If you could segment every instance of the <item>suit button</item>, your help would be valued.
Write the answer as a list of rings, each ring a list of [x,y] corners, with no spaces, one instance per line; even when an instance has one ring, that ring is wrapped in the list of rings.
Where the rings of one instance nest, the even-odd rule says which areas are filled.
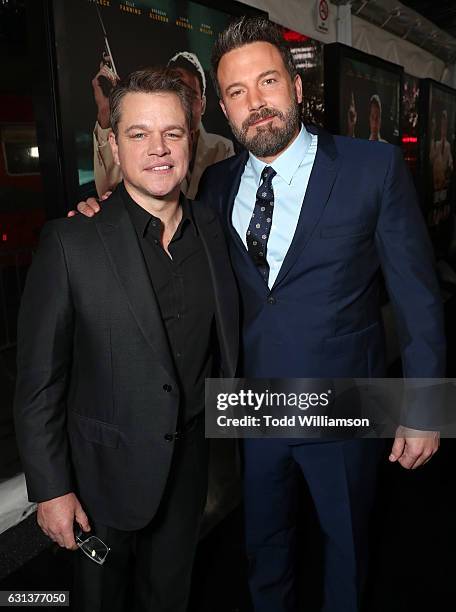
[[[169,442],[173,441],[174,437],[173,435],[168,433],[164,435],[164,439]]]
[[[171,385],[167,384],[164,384],[163,386],[163,390],[167,392],[171,392],[172,390],[172,389]]]
[[[272,296],[270,296],[267,298],[267,302],[270,304],[275,304],[276,302],[276,298]]]

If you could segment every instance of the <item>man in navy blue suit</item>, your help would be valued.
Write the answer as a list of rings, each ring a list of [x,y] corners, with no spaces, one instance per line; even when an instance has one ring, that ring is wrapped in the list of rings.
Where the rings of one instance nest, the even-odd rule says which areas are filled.
[[[221,106],[236,137],[248,151],[208,168],[200,184],[200,197],[218,208],[229,238],[231,256],[243,303],[243,375],[249,377],[381,377],[385,375],[385,354],[379,297],[379,270],[383,271],[401,337],[404,376],[411,377],[444,377],[445,347],[441,303],[430,244],[407,168],[398,149],[390,145],[332,136],[324,131],[304,128],[299,115],[303,89],[289,50],[282,44],[279,29],[263,18],[243,19],[228,27],[219,37],[213,50],[212,63]],[[367,520],[373,497],[379,447],[373,440],[322,441],[244,440],[246,537],[250,566],[250,583],[255,612],[290,612],[296,610],[293,561],[295,525],[296,473],[300,468],[308,484],[325,538],[325,612],[358,611],[366,565]],[[405,434],[398,432],[389,459],[414,469],[429,459],[439,446],[438,434],[419,437],[411,429]]]
[[[391,145],[340,137],[301,125],[302,84],[289,51],[282,43],[279,30],[264,18],[243,18],[228,27],[219,37],[213,50],[213,70],[222,109],[245,152],[208,168],[200,184],[200,198],[215,206],[221,216],[229,241],[232,261],[242,297],[243,327],[242,376],[264,378],[384,377],[385,373],[385,351],[379,299],[379,271],[383,273],[396,316],[401,343],[404,377],[444,377],[445,348],[442,309],[430,245],[410,177],[399,150]],[[244,440],[246,536],[252,598],[256,612],[294,612],[296,608],[294,562],[297,473],[301,471],[307,482],[326,541],[324,612],[357,612],[366,571],[368,518],[374,492],[380,447],[372,440],[251,440]],[[438,433],[399,429],[389,459],[411,470],[428,461],[439,447]],[[87,203],[78,207],[87,214]]]

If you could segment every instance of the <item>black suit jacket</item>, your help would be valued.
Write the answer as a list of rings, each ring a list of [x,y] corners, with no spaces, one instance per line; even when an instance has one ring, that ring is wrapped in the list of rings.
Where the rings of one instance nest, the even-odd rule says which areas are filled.
[[[94,520],[124,530],[138,529],[149,522],[159,505],[169,473],[174,444],[169,435],[175,432],[179,406],[179,391],[174,367],[163,322],[133,226],[119,194],[115,192],[99,214],[92,219],[81,216],[49,222],[43,230],[39,248],[28,275],[19,318],[18,347],[18,371],[15,410],[16,429],[30,500],[43,501],[74,491],[78,494],[85,509]],[[238,316],[237,293],[230,266],[222,229],[214,212],[197,203],[193,206],[195,221],[207,255],[214,289],[222,375],[234,376],[238,351]]]

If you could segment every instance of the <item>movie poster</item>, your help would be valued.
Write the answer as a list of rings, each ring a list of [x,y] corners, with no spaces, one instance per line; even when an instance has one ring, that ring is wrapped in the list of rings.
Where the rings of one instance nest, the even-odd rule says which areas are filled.
[[[282,27],[283,37],[293,56],[294,61],[303,82],[303,98],[302,109],[303,121],[307,124],[322,126],[324,125],[324,76],[323,43],[299,33]]]
[[[428,225],[431,230],[431,234],[445,251],[444,245],[450,240],[453,226],[453,221],[455,197],[455,142],[456,120],[456,92],[447,88],[441,87],[438,83],[429,82],[428,93],[429,110],[428,115],[425,160],[427,186],[426,193],[426,213]]]
[[[402,147],[404,158],[410,169],[416,185],[418,188],[419,178],[419,161],[420,157],[419,152],[420,145],[419,126],[419,111],[420,81],[418,78],[408,74],[404,74],[403,80],[401,113],[402,117],[401,121],[402,127]]]
[[[369,62],[360,61],[349,57],[343,57],[341,61],[340,88],[340,133],[347,136],[397,144],[400,145],[400,110],[401,82],[400,75]]]
[[[200,117],[196,117],[198,137],[197,149],[194,153],[193,182],[186,186],[186,193],[191,199],[195,196],[198,180],[207,165],[233,154],[233,146],[231,132],[221,110],[209,75],[211,50],[216,36],[231,19],[231,15],[221,10],[214,10],[192,1],[158,0],[123,1],[117,0],[75,0],[65,3],[56,0],[54,4],[59,88],[62,100],[62,125],[66,136],[64,144],[67,165],[76,165],[80,197],[103,193],[121,179],[111,167],[110,153],[106,130],[107,94],[117,80],[132,71],[143,67],[170,64],[187,74],[189,83],[199,97]]]

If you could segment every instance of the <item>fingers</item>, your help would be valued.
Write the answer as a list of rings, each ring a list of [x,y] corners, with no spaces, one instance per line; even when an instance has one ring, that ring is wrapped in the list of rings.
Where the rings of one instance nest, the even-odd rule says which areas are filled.
[[[405,438],[399,436],[395,438],[390,455],[389,456],[389,460],[390,462],[394,462],[398,460],[402,455],[404,451],[405,445]]]
[[[111,68],[109,68],[106,64],[102,63],[99,70],[95,76],[93,80],[93,81],[97,80],[99,76],[103,76],[106,78],[114,85],[118,82],[118,78]]]
[[[79,504],[75,512],[75,519],[83,531],[87,532],[91,531],[90,523],[89,522],[88,518],[81,505]]]
[[[77,211],[84,215],[88,217],[92,217],[101,210],[100,206],[98,202],[95,198],[91,197],[86,201],[82,201],[77,204]],[[101,200],[106,200],[111,194],[110,190],[101,196]]]
[[[403,455],[399,459],[399,463],[406,469],[415,469],[427,463],[437,451],[439,447],[439,437],[428,437],[422,438],[406,438],[405,449]]]
[[[100,212],[100,206],[95,198],[90,198],[86,201],[78,202],[77,209],[78,211],[88,217],[93,217],[95,213]]]
[[[417,464],[419,460],[421,455],[416,453],[412,451],[406,447],[406,449],[403,454],[398,460],[401,466],[406,469],[411,469]]]
[[[93,78],[92,83],[96,82],[99,76],[103,76],[110,80],[110,81],[114,83],[115,81],[115,76],[113,72],[107,65],[102,62],[101,61],[99,70]]]
[[[71,492],[62,496],[38,503],[37,516],[37,520],[38,524],[46,535],[60,546],[68,549],[73,550],[77,547],[74,537],[73,528],[75,517],[79,516],[81,520],[84,524],[88,524],[87,518],[75,494]]]
[[[76,543],[73,529],[73,525],[72,525],[70,530],[65,531],[62,535],[63,541],[63,545],[66,549],[71,550],[77,550],[78,547]]]
[[[77,213],[77,211],[75,210],[71,210],[67,213],[67,217],[70,218],[76,215]]]
[[[88,206],[86,202],[79,202],[77,205],[77,210],[82,214],[88,217],[90,217],[94,216],[94,213],[92,209]]]
[[[87,206],[91,208],[92,209],[94,213],[98,213],[100,211],[100,207],[98,202],[95,198],[91,197],[86,201]]]

